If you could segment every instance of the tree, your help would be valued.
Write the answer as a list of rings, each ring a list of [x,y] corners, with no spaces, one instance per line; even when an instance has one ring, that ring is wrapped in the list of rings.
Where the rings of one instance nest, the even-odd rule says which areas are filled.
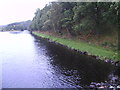
[[[113,27],[116,31],[117,30],[118,24],[117,25],[118,19],[118,12],[119,2],[53,2],[48,5],[45,6],[42,10],[38,9],[35,14],[35,17],[34,17],[31,25],[31,29],[34,30],[49,30],[53,31],[57,33],[64,33],[63,30],[63,29],[65,30],[72,35],[76,36],[81,35],[83,35],[94,34],[98,36],[104,34],[108,33],[112,33],[113,31]]]

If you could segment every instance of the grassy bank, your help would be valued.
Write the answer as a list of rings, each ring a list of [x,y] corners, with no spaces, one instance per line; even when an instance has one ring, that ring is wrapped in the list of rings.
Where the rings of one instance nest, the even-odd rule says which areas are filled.
[[[84,51],[88,52],[89,55],[93,55],[98,56],[102,59],[106,59],[104,58],[108,59],[111,59],[115,61],[118,61],[119,59],[118,54],[119,53],[108,49],[103,48],[99,46],[97,46],[83,42],[82,41],[78,41],[67,39],[62,38],[48,35],[36,32],[33,32],[33,34],[43,38],[49,38],[51,40],[59,43],[67,46],[70,48],[71,48],[82,51],[82,52],[86,52]]]

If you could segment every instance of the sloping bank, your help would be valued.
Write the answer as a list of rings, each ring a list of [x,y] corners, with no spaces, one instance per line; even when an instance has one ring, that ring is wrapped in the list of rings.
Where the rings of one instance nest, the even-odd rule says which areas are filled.
[[[113,52],[115,51],[110,50],[97,46],[93,45],[80,41],[79,42],[77,41],[66,39],[52,36],[36,32],[32,32],[32,34],[33,34],[40,37],[50,39],[52,41],[59,43],[68,47],[69,48],[83,52],[84,54],[91,55],[93,57],[98,58],[103,60],[110,59],[114,61],[119,61],[118,52]]]

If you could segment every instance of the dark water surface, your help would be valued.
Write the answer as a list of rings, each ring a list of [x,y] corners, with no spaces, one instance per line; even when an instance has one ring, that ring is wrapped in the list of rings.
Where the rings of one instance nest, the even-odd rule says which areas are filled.
[[[119,76],[115,73],[115,67],[114,67],[110,64],[104,63],[106,62],[96,60],[91,58],[87,56],[81,55],[77,53],[64,48],[61,46],[33,36],[27,31],[13,33],[9,32],[0,32],[0,60],[2,60],[2,88],[70,88],[83,87],[87,87],[92,83],[100,83],[111,82],[112,79],[118,80]]]

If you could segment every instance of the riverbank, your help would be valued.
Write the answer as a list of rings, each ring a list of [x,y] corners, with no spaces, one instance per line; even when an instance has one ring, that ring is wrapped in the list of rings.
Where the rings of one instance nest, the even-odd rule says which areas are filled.
[[[66,46],[69,48],[80,51],[85,54],[90,55],[96,58],[100,59],[105,60],[109,59],[115,61],[119,61],[118,52],[107,49],[99,46],[94,46],[96,45],[86,43],[82,41],[77,41],[70,39],[63,38],[54,36],[48,35],[42,33],[36,32],[32,32],[32,34],[33,34],[40,37],[49,39],[50,40],[54,42],[56,42]]]

